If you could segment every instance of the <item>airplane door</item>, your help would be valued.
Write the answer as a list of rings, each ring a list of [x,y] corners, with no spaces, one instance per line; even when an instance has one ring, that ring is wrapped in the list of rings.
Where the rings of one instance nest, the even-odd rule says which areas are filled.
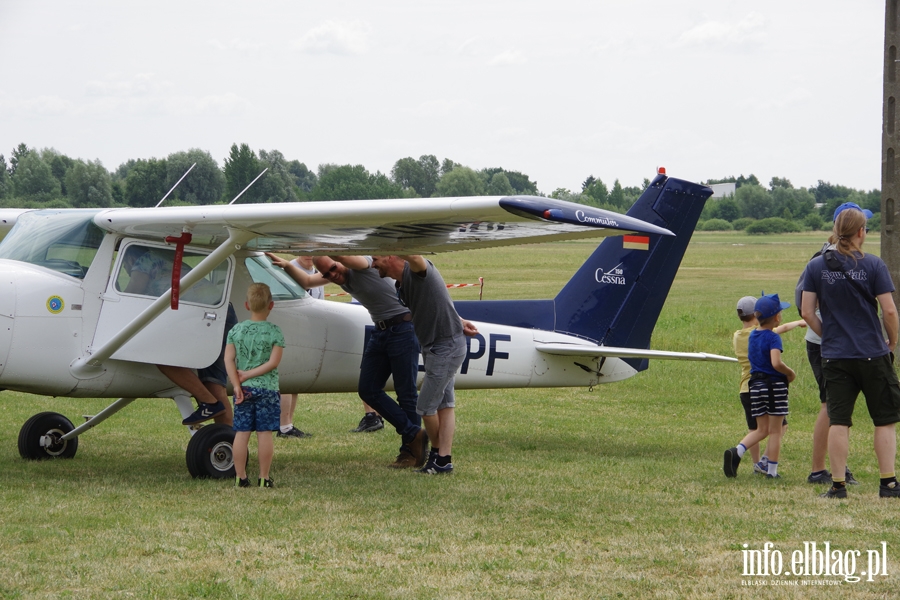
[[[14,282],[9,278],[0,279],[0,373],[3,372],[9,353],[12,340],[15,310],[16,296]]]
[[[229,258],[188,290],[182,292],[178,310],[167,309],[112,355],[112,359],[195,368],[203,368],[213,363],[220,353],[228,305],[227,296],[233,274],[233,259]],[[116,265],[104,295],[98,323],[92,345],[97,348],[107,341],[171,287],[171,275],[174,258],[174,248],[165,245],[126,240],[122,242],[116,261]],[[205,253],[185,248],[181,277],[206,257]]]

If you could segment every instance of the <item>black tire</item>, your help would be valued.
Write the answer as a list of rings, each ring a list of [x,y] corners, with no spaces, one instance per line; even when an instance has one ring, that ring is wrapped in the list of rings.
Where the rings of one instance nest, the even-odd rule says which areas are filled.
[[[73,430],[74,426],[65,416],[52,412],[43,412],[35,415],[25,422],[20,431],[18,439],[18,449],[23,459],[38,460],[57,458],[71,458],[75,456],[78,445],[78,437],[64,441],[59,441],[59,437]],[[40,444],[42,436],[49,436],[56,440],[50,446],[44,447]]]
[[[222,424],[212,424],[203,427],[193,435],[187,447],[186,456],[187,467],[192,477],[197,478],[210,478],[219,479],[234,478],[235,472],[233,457],[233,450],[234,432],[231,426]]]

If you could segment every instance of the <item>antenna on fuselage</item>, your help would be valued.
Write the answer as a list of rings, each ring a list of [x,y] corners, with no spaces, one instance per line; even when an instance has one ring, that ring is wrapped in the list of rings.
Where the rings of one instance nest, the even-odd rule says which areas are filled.
[[[194,162],[189,169],[185,173],[173,186],[163,197],[154,208],[160,206],[164,201],[196,165]]]
[[[268,166],[236,196],[228,205],[232,205],[236,201],[258,180],[268,169]]]

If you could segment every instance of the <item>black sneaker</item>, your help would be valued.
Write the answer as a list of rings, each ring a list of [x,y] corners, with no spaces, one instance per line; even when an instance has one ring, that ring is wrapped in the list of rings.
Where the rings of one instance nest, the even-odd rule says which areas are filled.
[[[768,479],[779,479],[781,478],[780,474],[768,474],[768,473],[764,476]]]
[[[847,499],[847,492],[846,487],[837,487],[831,486],[829,490],[824,493],[818,495],[823,498],[836,499]]]
[[[258,487],[267,488],[275,488],[274,483],[272,479],[264,479],[260,478],[259,480],[258,478]]]
[[[288,432],[284,433],[279,430],[276,436],[280,438],[304,438],[311,437],[312,434],[304,432],[293,426]]]
[[[855,478],[849,468],[846,468],[845,473],[845,483],[848,485],[859,485],[859,481],[855,479]]]
[[[811,473],[807,479],[807,483],[812,484],[832,484],[832,478],[830,473],[826,470],[821,472]]]
[[[896,480],[885,485],[880,485],[879,493],[879,497],[885,498],[890,497],[900,497],[900,485]]]
[[[191,425],[203,422],[214,418],[225,412],[226,408],[222,402],[219,401],[214,404],[199,403],[197,410],[182,421],[182,425]]]
[[[435,460],[429,460],[423,468],[417,470],[417,473],[433,475],[440,474],[449,474],[453,472],[453,464],[449,463],[444,466],[438,466]]]
[[[383,419],[375,413],[366,413],[355,429],[351,430],[351,432],[372,432],[380,430],[384,428]]]
[[[727,477],[732,478],[736,477],[738,467],[741,461],[741,457],[737,454],[737,448],[733,447],[725,451],[724,454],[723,470],[726,476]]]
[[[241,488],[250,487],[251,487],[251,485],[249,479],[250,478],[246,478],[242,479],[237,476],[235,478],[235,487]]]

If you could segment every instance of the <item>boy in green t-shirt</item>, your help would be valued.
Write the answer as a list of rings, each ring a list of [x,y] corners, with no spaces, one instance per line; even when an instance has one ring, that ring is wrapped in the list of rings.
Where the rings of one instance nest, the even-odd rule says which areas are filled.
[[[228,334],[225,355],[226,369],[234,391],[234,431],[233,455],[236,474],[236,487],[251,487],[246,471],[250,433],[257,431],[259,462],[259,487],[274,487],[269,473],[274,452],[273,431],[278,430],[280,423],[280,397],[277,367],[281,360],[285,343],[283,335],[279,327],[266,320],[274,305],[269,287],[265,284],[255,283],[249,287],[245,306],[251,313],[251,319],[236,324]]]

